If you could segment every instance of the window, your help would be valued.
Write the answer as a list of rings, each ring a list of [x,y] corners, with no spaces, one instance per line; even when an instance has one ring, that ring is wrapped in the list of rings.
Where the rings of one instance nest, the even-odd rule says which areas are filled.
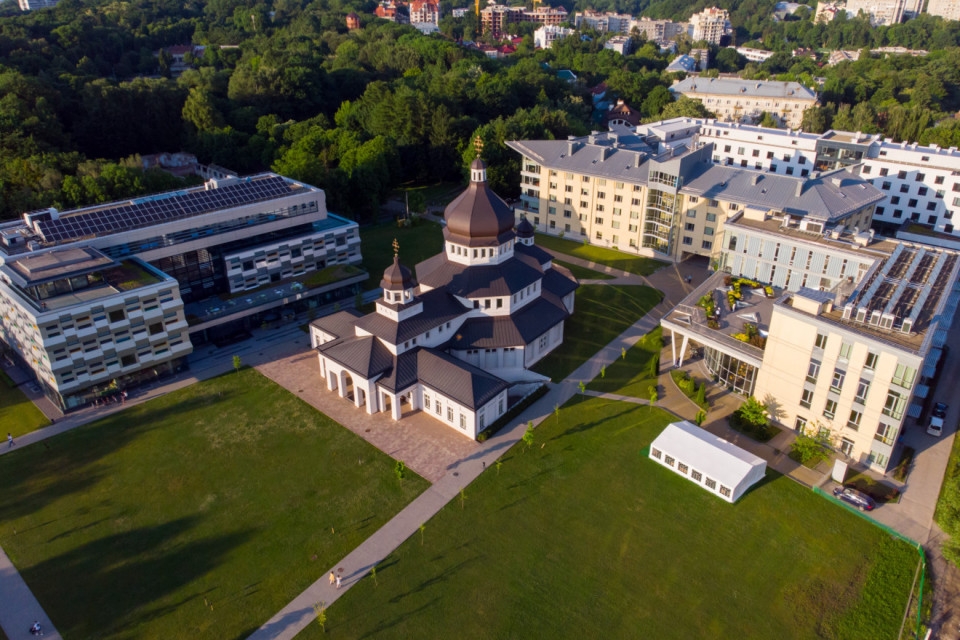
[[[442,415],[442,407],[439,398],[435,404],[435,409],[437,416]]]
[[[705,481],[705,485],[709,488],[711,489],[715,489],[716,487],[716,481],[708,477],[707,477]]]
[[[940,185],[944,183],[944,178],[941,174],[941,176],[936,176],[934,182],[935,184]]]
[[[887,168],[881,168],[879,171],[879,175],[883,177],[887,176],[889,173],[889,169]]]
[[[837,402],[832,399],[828,399],[825,404],[823,414],[825,418],[832,419],[836,416]]]
[[[886,467],[888,460],[888,456],[884,454],[877,452],[871,451],[868,461],[872,464],[884,468]]]
[[[459,417],[460,428],[465,430],[466,428],[466,417],[464,414],[460,414]]]
[[[453,422],[453,418],[454,416],[452,407],[447,407],[447,421],[452,423]]]
[[[661,451],[655,448],[652,448],[651,451],[653,457],[657,459],[661,459],[662,453]]]
[[[916,375],[916,370],[903,364],[898,364],[891,382],[907,389],[912,388]]]
[[[843,383],[845,379],[845,371],[839,369],[835,369],[832,380],[830,390],[834,391],[839,393],[842,387]]]
[[[109,312],[109,321],[112,323],[121,321],[125,319],[125,314],[123,309],[114,310]]]
[[[905,184],[904,184],[900,186],[899,192],[902,193],[909,193],[909,185]]]
[[[823,334],[817,334],[815,346],[820,349],[825,349],[827,342],[827,336]]]
[[[840,349],[839,358],[845,360],[849,360],[850,355],[852,351],[853,345],[850,343],[843,342]]]
[[[847,456],[851,456],[853,451],[854,443],[853,441],[846,438],[842,438],[840,446],[840,450],[843,454]]]
[[[802,434],[805,433],[807,422],[806,418],[801,417],[797,415],[795,422],[795,429],[797,432]]]
[[[731,489],[725,486],[721,485],[719,491],[722,496],[729,498],[731,495]]]
[[[428,412],[431,408],[431,399],[429,395],[425,394],[424,394],[423,398],[425,411],[426,409]]]
[[[880,423],[877,432],[874,437],[874,439],[889,445],[894,444],[894,435],[896,430],[894,426]]]
[[[708,250],[712,249],[712,243],[713,242],[704,240],[701,244],[702,244],[702,249]]]
[[[685,226],[685,230],[688,231],[695,231],[695,223],[686,223]]]
[[[702,481],[702,473],[696,470],[692,470],[690,474],[691,479],[698,482]]]
[[[805,408],[810,408],[812,403],[814,392],[813,390],[803,389],[800,405]]]
[[[906,179],[907,173],[905,170],[899,170],[898,173],[897,177],[901,180]]]
[[[818,375],[820,370],[821,362],[817,360],[811,360],[809,364],[806,380],[811,383],[816,383]]]
[[[892,187],[892,183],[888,181],[883,181],[881,187],[881,189],[889,191]]]
[[[686,246],[692,246],[693,242],[692,238],[688,236],[684,236],[682,239],[682,244]]]
[[[689,470],[688,465],[687,465],[683,463],[678,463],[677,466],[677,470],[681,473],[685,475],[687,474]]]
[[[715,213],[707,213],[706,216],[706,220],[709,222],[715,222],[717,217]]]
[[[865,379],[861,378],[858,383],[857,391],[854,400],[859,403],[864,404],[869,390],[870,385],[870,381]]]
[[[862,413],[854,409],[850,411],[850,416],[847,423],[847,427],[855,431],[858,431],[861,421],[862,417]]]
[[[667,455],[664,459],[665,464],[672,467],[674,466],[675,460],[672,456]]]
[[[895,420],[899,420],[902,418],[906,402],[906,398],[897,392],[892,390],[888,392],[883,411],[883,414],[892,418]]]

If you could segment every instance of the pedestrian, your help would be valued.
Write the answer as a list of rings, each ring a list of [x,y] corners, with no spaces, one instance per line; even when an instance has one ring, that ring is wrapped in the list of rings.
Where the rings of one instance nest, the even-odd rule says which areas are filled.
[[[8,444],[8,448],[12,448],[15,444],[15,443],[11,434],[11,433],[8,432],[7,438]]]
[[[336,582],[336,578],[334,573],[332,570],[329,574],[329,584],[332,586]]]
[[[485,469],[485,461],[482,461],[482,468]]]
[[[336,588],[339,589],[341,588],[341,576],[337,575],[336,578]]]

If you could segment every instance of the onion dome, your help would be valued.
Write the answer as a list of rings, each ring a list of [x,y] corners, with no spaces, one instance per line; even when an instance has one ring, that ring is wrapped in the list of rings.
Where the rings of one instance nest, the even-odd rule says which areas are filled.
[[[395,254],[393,263],[385,269],[380,286],[386,291],[403,291],[417,287],[417,282],[410,269],[400,264],[398,256]]]
[[[444,213],[446,224],[444,235],[448,241],[469,246],[495,246],[505,243],[514,237],[514,215],[510,206],[492,191],[486,181],[486,164],[478,157],[471,165],[471,182],[467,189],[448,205]]]

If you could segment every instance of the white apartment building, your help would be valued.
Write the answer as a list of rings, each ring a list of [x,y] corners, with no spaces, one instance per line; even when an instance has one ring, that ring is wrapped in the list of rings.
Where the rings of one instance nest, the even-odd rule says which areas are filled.
[[[941,17],[947,20],[960,20],[960,2],[957,0],[929,0],[926,10],[928,14]]]
[[[742,55],[749,61],[759,62],[763,62],[767,60],[775,54],[774,52],[748,47],[736,47],[735,50]]]
[[[534,42],[536,47],[541,48],[551,48],[554,41],[571,35],[576,32],[572,29],[553,25],[546,25],[541,27],[534,32]]]
[[[656,20],[645,17],[642,17],[631,22],[629,26],[630,32],[634,29],[645,36],[648,41],[656,42],[662,45],[675,40],[679,35],[687,33],[689,26],[687,23],[680,23],[667,20]]]
[[[23,214],[22,219],[0,224],[0,338],[35,376],[49,398],[67,410],[96,400],[106,387],[131,386],[179,370],[196,343],[227,341],[281,313],[353,296],[356,285],[368,276],[351,265],[361,262],[357,223],[327,213],[323,190],[273,174],[263,174],[246,178],[211,179],[201,186],[67,211],[50,209]]]
[[[899,241],[875,240],[872,233],[841,224],[816,232],[803,227],[804,214],[748,209],[726,223],[720,270],[665,316],[661,324],[672,335],[674,364],[682,364],[691,342],[703,346],[704,364],[720,383],[741,394],[753,395],[776,410],[775,421],[810,435],[828,431],[835,448],[854,460],[884,472],[890,464],[894,446],[906,420],[920,417],[960,295],[957,286],[960,257],[955,251]],[[773,287],[771,295],[741,284],[742,297],[730,306],[731,277],[743,277]],[[715,313],[708,317],[704,300],[711,301]],[[760,337],[743,342],[749,333]]]
[[[922,146],[915,143],[895,142],[880,135],[833,131],[822,134],[809,134],[794,130],[771,129],[703,119],[697,137],[697,144],[714,144],[713,161],[720,164],[747,166],[778,174],[806,176],[813,172],[848,166],[884,193],[885,199],[879,202],[873,217],[874,227],[890,234],[905,223],[919,223],[939,232],[960,238],[960,232],[954,222],[960,215],[960,152],[956,148],[944,149],[937,146]],[[687,119],[682,122],[688,125],[694,121]]]
[[[410,20],[411,24],[430,24],[437,25],[441,16],[440,5],[434,2],[430,2],[426,0],[415,0],[409,4]]]
[[[856,17],[861,11],[869,17],[871,25],[875,26],[899,24],[906,19],[914,17],[919,14],[924,0],[847,0],[845,11],[849,17]]]
[[[604,43],[604,48],[612,50],[623,55],[627,55],[631,53],[632,49],[632,41],[628,36],[624,36],[614,36]]]
[[[698,127],[678,120],[637,129],[642,133],[619,130],[561,141],[513,141],[506,144],[521,154],[521,200],[515,208],[517,215],[530,221],[538,231],[661,259],[677,260],[696,255],[718,260],[725,221],[748,208],[783,211],[804,210],[804,225],[812,231],[839,222],[864,229],[869,226],[873,208],[883,195],[870,184],[844,170],[803,177],[776,176],[749,168],[714,165],[712,144],[693,149],[691,139]]]
[[[729,14],[726,10],[715,7],[711,7],[691,16],[689,24],[689,34],[693,42],[704,41],[713,44],[720,45],[722,37],[732,35],[732,28],[729,18]]]
[[[600,12],[588,10],[584,12],[576,12],[574,15],[574,26],[578,29],[589,28],[600,33],[612,33],[629,34],[633,20],[633,16],[626,14],[618,14],[611,12]]]
[[[744,118],[757,121],[764,112],[779,117],[787,127],[798,128],[802,122],[803,112],[808,108],[817,104],[817,94],[797,82],[743,80],[738,78],[699,78],[689,77],[673,84],[669,90],[676,95],[683,95],[701,101],[707,109],[715,114],[722,120],[741,122]]]

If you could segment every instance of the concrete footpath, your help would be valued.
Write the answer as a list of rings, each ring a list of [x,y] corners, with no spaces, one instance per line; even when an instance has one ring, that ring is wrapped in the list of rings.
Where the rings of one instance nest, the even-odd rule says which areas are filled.
[[[0,623],[6,636],[12,640],[19,638],[32,637],[29,630],[35,621],[40,623],[44,639],[60,640],[61,636],[5,553],[0,548],[0,604]]]

